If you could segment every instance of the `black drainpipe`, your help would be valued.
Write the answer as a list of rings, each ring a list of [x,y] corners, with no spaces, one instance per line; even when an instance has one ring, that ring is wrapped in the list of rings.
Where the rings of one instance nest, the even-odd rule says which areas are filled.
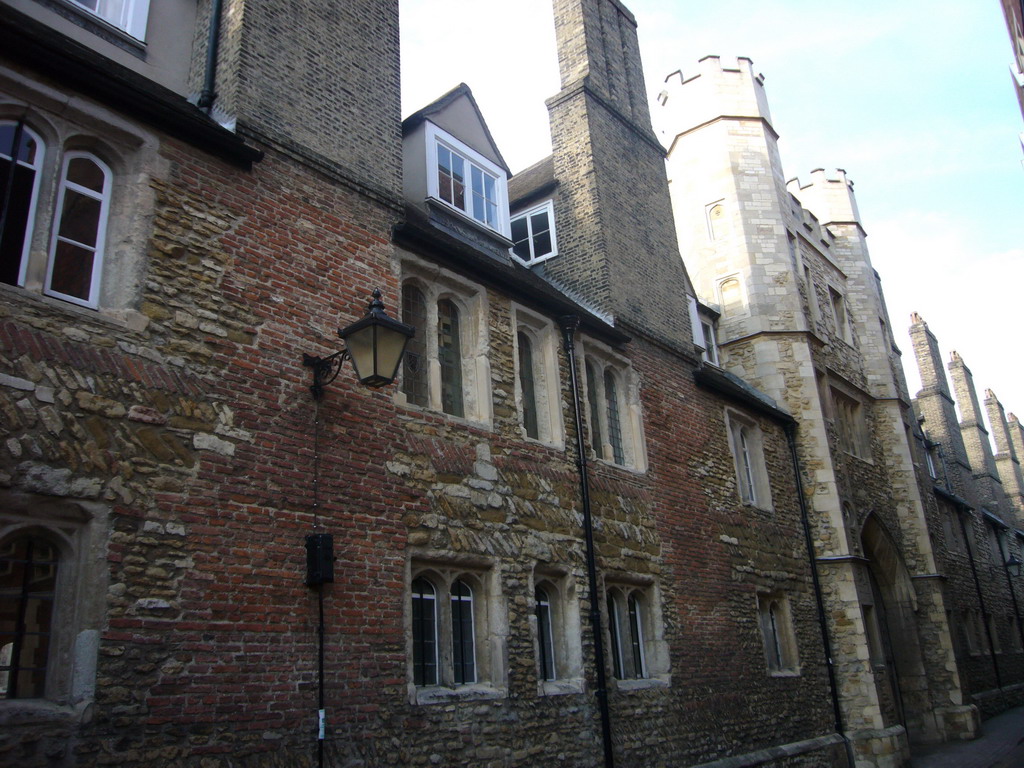
[[[589,484],[582,416],[582,411],[573,338],[580,321],[577,316],[565,316],[559,319],[568,360],[574,410],[577,445],[577,466],[579,470],[589,594],[590,620],[594,637],[594,651],[596,671],[596,696],[600,712],[605,768],[614,768],[614,762],[610,712],[608,703],[603,636],[597,578],[596,560],[589,490]]]
[[[203,88],[197,101],[197,106],[209,115],[216,97],[215,88],[216,73],[219,45],[223,0],[212,0],[204,82]]]
[[[840,704],[830,637],[827,622],[826,613],[814,549],[807,502],[805,497],[795,433],[796,423],[790,422],[785,425],[785,431],[790,451],[798,500],[800,505],[801,519],[810,566],[815,597],[820,631],[825,655],[836,732],[842,737],[847,750],[848,762],[851,768],[855,763],[852,745],[845,731]]]
[[[972,542],[968,535],[963,513],[957,513],[958,518],[966,546],[977,596],[981,609],[983,621],[997,687],[1002,690],[1001,676],[994,648],[989,619],[989,615],[986,610],[973,551]]]

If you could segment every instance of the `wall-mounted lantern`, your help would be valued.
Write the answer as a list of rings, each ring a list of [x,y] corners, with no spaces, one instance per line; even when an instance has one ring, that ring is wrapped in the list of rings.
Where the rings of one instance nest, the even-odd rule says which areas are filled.
[[[336,378],[345,360],[351,360],[359,381],[366,386],[377,388],[391,384],[396,377],[408,341],[415,333],[415,328],[392,318],[385,312],[380,290],[375,289],[366,314],[363,318],[338,331],[340,338],[345,342],[346,348],[324,358],[303,354],[303,364],[313,370],[313,384],[309,387],[316,401],[322,400],[325,386]]]

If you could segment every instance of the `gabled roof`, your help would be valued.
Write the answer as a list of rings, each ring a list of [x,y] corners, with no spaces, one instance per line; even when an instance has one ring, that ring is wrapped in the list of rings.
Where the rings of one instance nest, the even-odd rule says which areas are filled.
[[[423,257],[438,261],[546,314],[553,318],[566,315],[576,316],[580,321],[581,329],[609,343],[619,345],[629,341],[630,336],[614,325],[610,317],[604,317],[594,310],[577,301],[553,284],[511,258],[500,261],[435,225],[431,220],[429,214],[415,206],[407,205],[405,220],[393,229],[393,243]]]
[[[508,187],[509,191],[510,208],[515,209],[538,199],[549,196],[558,184],[554,171],[553,154],[543,159],[514,175],[509,181]]]
[[[426,121],[432,122],[447,130],[461,140],[462,138],[439,122],[439,118],[457,102],[461,99],[465,99],[475,114],[481,129],[489,144],[488,148],[500,167],[511,177],[511,173],[498,148],[468,85],[463,82],[436,100],[405,118],[402,124],[403,137],[406,136]],[[478,151],[483,149],[475,146]],[[472,145],[471,141],[466,143]]]

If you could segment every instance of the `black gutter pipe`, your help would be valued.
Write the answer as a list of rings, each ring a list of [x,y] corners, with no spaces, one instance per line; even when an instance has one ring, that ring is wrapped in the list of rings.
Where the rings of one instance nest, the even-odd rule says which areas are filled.
[[[992,662],[996,685],[1002,691],[1002,685],[998,662],[995,652],[989,619],[989,615],[986,609],[973,551],[972,542],[968,535],[963,513],[957,514],[967,551],[974,583],[985,629],[986,638],[988,642],[989,652]]]
[[[791,421],[785,424],[785,431],[792,461],[797,495],[800,507],[801,519],[809,561],[821,635],[825,656],[836,731],[843,740],[847,750],[848,762],[851,767],[856,763],[852,745],[846,733],[842,715],[825,607],[818,569],[810,523],[808,506],[805,496],[796,441],[796,423]]]
[[[579,317],[573,315],[561,317],[559,321],[563,336],[564,346],[568,359],[575,420],[577,451],[577,466],[579,471],[589,595],[590,620],[594,637],[594,652],[596,672],[596,696],[600,712],[605,768],[614,768],[614,760],[610,713],[607,695],[607,685],[597,575],[587,464],[577,366],[573,337],[579,325]]]
[[[205,111],[209,115],[216,97],[215,88],[217,62],[218,58],[220,34],[223,0],[212,0],[207,51],[204,85],[197,101],[197,107]]]

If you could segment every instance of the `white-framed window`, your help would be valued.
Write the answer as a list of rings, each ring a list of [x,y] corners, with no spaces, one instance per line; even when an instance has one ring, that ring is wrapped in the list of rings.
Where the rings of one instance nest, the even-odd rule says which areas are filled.
[[[780,592],[757,594],[759,620],[764,647],[767,670],[770,675],[790,675],[799,674],[799,661],[788,597]]]
[[[553,323],[548,319],[517,305],[513,305],[513,326],[516,331],[515,346],[515,395],[521,431],[525,437],[559,447],[564,444],[564,432],[561,411],[561,392],[557,353],[558,335]]]
[[[106,540],[107,508],[103,504],[70,502],[50,497],[19,496],[10,498],[0,493],[0,714],[7,700],[39,699],[70,707],[93,698],[99,633],[103,622],[103,597],[106,593],[107,572],[105,559],[95,556]]]
[[[399,391],[407,404],[418,406],[479,423],[490,424],[489,366],[485,298],[484,292],[456,275],[407,261],[403,266],[401,289],[402,321],[415,326],[416,334],[409,342],[403,360]]]
[[[833,387],[831,391],[832,397],[832,408],[840,449],[849,454],[861,458],[868,458],[869,451],[868,431],[862,404],[857,400]]]
[[[149,6],[149,0],[69,0],[72,4],[85,10],[139,40],[145,40]]]
[[[646,457],[639,396],[639,382],[630,365],[603,345],[588,341],[583,355],[589,443],[595,457],[614,464],[642,471],[646,469]]]
[[[851,343],[851,335],[845,297],[841,292],[830,286],[829,289],[829,296],[835,330],[835,334],[845,342]]]
[[[501,647],[504,640],[504,622],[500,614],[499,586],[493,570],[484,565],[464,565],[450,562],[418,560],[411,563],[408,608],[408,644],[410,700],[414,703],[429,703],[456,697],[494,697],[503,695],[505,686]]]
[[[566,573],[546,568],[538,568],[533,580],[534,613],[533,618],[535,649],[539,694],[546,695],[581,692],[583,688],[582,653],[579,606],[575,596],[574,584]]]
[[[764,453],[764,439],[762,430],[756,421],[748,416],[732,409],[726,409],[726,421],[730,450],[733,456],[738,496],[743,503],[765,509],[772,509],[770,485]]]
[[[105,238],[111,191],[112,175],[107,165],[90,153],[69,151],[65,155],[59,184],[55,217],[45,285],[45,293],[70,302],[93,308],[98,305],[100,279],[102,272]]]
[[[719,358],[715,327],[713,322],[703,317],[700,321],[701,332],[704,345],[702,353],[702,360],[715,366],[719,366]]]
[[[509,233],[507,175],[504,170],[478,152],[428,121],[425,132],[427,143],[427,191],[429,197],[439,201],[485,227],[507,237]]]
[[[129,256],[143,251],[140,228],[126,226],[127,198],[123,186],[119,193],[121,215],[117,235],[126,244],[133,240],[115,264],[109,257],[107,245],[114,215],[115,171],[97,152],[83,147],[101,143],[82,136],[80,128],[70,122],[37,120],[48,129],[37,131],[24,120],[0,120],[0,282],[92,309],[122,309],[133,302],[143,266]],[[132,221],[136,218],[140,197],[144,206],[148,192],[137,190],[139,196],[133,200]],[[12,156],[17,158],[12,174]],[[61,143],[60,133],[69,138]]]
[[[646,583],[607,583],[605,589],[606,642],[609,671],[621,690],[667,684],[669,671],[667,650],[663,635],[658,591],[655,585]]]
[[[513,244],[512,254],[525,264],[531,265],[558,255],[554,221],[553,202],[549,200],[522,213],[515,214],[511,219],[510,225]]]

